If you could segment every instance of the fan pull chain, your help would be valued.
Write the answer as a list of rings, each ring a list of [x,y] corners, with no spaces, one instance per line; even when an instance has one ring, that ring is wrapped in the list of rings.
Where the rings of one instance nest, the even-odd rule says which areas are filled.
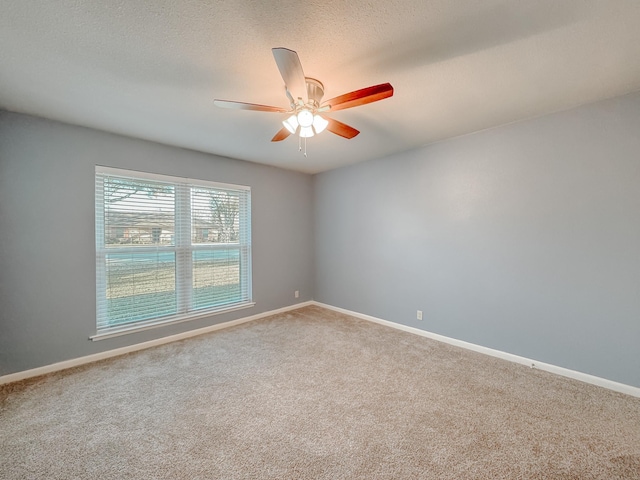
[[[304,137],[304,156],[307,157],[307,139],[308,138]],[[298,136],[299,144],[299,151],[302,151],[302,137]]]

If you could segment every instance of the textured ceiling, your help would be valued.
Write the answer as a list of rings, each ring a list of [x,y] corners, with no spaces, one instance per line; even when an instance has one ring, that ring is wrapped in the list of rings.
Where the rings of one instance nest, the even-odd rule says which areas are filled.
[[[0,108],[202,151],[307,172],[317,172],[415,147],[448,138],[634,91],[640,89],[640,3],[636,0],[312,0],[300,1],[226,0],[214,1],[192,0],[6,0],[0,2]],[[307,141],[308,158],[300,154],[295,136],[277,144],[269,141],[280,127],[284,114],[217,109],[211,101],[216,98],[287,107],[283,84],[270,49],[285,46],[298,52],[306,75],[323,81],[326,99],[374,84],[389,82],[396,88],[393,98],[329,115],[363,132],[350,141],[326,132]]]

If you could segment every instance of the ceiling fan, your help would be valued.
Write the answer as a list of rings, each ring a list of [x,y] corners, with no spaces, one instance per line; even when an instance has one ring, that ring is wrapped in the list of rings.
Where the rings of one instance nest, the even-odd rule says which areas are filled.
[[[299,137],[306,139],[326,130],[345,138],[350,139],[361,133],[354,128],[331,118],[325,118],[320,114],[345,109],[367,104],[393,96],[393,87],[388,83],[372,86],[341,95],[321,103],[324,92],[324,86],[319,80],[305,76],[298,55],[295,51],[285,48],[273,48],[272,51],[277,65],[285,84],[285,93],[289,100],[289,109],[285,108],[224,100],[215,99],[214,103],[217,107],[291,114],[283,122],[283,127],[272,137],[272,142],[282,141],[292,134],[298,133]]]

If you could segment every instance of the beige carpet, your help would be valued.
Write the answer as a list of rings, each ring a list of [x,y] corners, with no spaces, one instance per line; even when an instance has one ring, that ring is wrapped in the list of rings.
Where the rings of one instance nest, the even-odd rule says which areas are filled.
[[[627,396],[314,307],[308,307],[225,330],[36,379],[0,387],[0,477],[4,479],[207,479],[640,479],[640,399]]]

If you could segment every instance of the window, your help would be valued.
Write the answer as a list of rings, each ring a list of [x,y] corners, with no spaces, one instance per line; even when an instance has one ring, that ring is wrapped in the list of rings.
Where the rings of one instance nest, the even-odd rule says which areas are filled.
[[[154,325],[185,320],[198,316],[252,306],[251,287],[250,187],[230,185],[100,167],[96,167],[96,274],[97,296],[97,334],[94,340]]]

